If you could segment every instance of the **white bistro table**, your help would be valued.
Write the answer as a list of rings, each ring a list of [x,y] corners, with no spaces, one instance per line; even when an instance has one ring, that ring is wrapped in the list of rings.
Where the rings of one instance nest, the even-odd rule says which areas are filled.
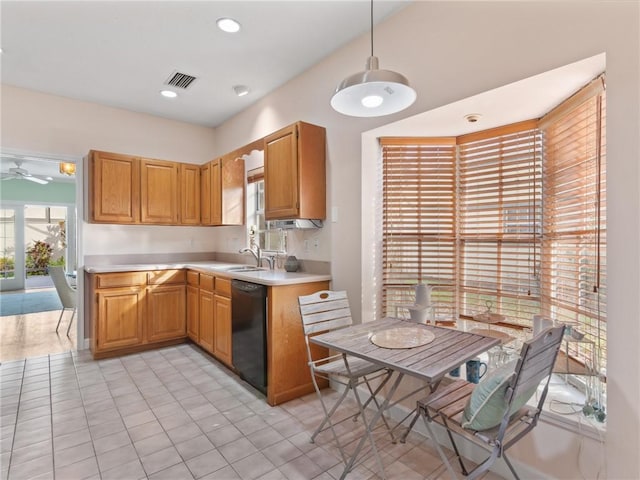
[[[423,380],[433,390],[448,372],[500,343],[500,339],[453,329],[415,323],[407,320],[386,317],[382,319],[318,335],[311,338],[311,342],[343,354],[344,360],[348,367],[348,356],[358,357],[390,369],[397,373],[396,377],[383,402],[366,426],[366,431],[344,469],[341,479],[345,477],[352,468],[366,440],[370,438],[382,478],[386,478],[382,464],[371,436],[372,432],[383,413],[389,406],[403,377],[407,375]],[[412,342],[393,348],[382,347],[372,343],[389,331],[389,330],[404,329],[419,329],[416,336],[432,337],[431,341],[420,346],[406,347]]]

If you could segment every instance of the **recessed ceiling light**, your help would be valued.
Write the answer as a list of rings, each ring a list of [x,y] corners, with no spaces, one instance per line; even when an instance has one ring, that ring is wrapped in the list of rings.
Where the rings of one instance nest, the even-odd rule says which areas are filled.
[[[240,29],[240,25],[235,19],[224,17],[226,18],[220,18],[216,21],[218,28],[225,32],[230,33],[237,33]]]
[[[159,93],[163,96],[167,98],[173,98],[177,97],[177,93],[173,91],[169,90],[163,90]]]
[[[247,86],[243,85],[237,85],[233,87],[233,89],[236,95],[240,97],[247,95],[249,93],[249,89]]]

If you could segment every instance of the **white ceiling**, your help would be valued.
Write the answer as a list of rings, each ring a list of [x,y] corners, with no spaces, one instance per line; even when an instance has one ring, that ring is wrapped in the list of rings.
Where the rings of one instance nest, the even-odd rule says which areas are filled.
[[[215,127],[316,63],[356,37],[369,31],[370,7],[367,0],[313,1],[3,1],[1,5],[1,75],[2,83],[197,124]],[[173,100],[158,95],[166,80],[176,71],[198,77],[187,90],[175,89],[180,95]],[[376,23],[407,5],[407,0],[381,1],[374,2],[374,18]],[[234,34],[224,33],[216,27],[216,19],[230,16],[242,24],[240,32]],[[239,98],[231,88],[238,83],[250,87],[250,94]]]
[[[358,36],[369,31],[369,2],[365,0],[315,1],[119,1],[1,1],[0,54],[2,83],[207,126],[217,126]],[[442,107],[388,126],[384,134],[409,135],[413,128],[425,135],[457,135],[540,116],[604,70],[605,59],[603,54],[519,82]],[[55,180],[73,181],[57,172],[57,157],[27,151],[22,167],[34,174],[52,176]],[[176,99],[165,99],[159,95],[165,81],[175,70],[195,76],[197,80]],[[407,5],[406,0],[376,1],[373,5],[376,23]],[[238,34],[226,34],[217,29],[215,20],[227,16],[235,18],[243,25]],[[7,172],[16,156],[24,152],[0,150],[0,171]],[[237,84],[249,85],[251,94],[237,98],[231,87]],[[482,113],[481,121],[471,125],[461,119],[467,113]]]
[[[321,60],[343,45],[370,30],[370,3],[366,0],[310,1],[33,1],[2,1],[0,5],[1,83],[206,126],[215,127]],[[57,161],[37,161],[47,152],[15,152],[2,149],[0,160],[1,172],[6,173],[17,156],[23,160],[22,167],[34,174],[53,177],[57,181],[74,181],[59,174]],[[158,94],[175,70],[197,77],[188,89],[180,91],[176,99],[167,99]],[[374,5],[374,24],[408,5],[408,0],[376,1]],[[217,28],[216,19],[230,16],[241,23],[241,31],[235,34],[224,33]],[[251,94],[239,98],[231,88],[239,83],[248,86]]]

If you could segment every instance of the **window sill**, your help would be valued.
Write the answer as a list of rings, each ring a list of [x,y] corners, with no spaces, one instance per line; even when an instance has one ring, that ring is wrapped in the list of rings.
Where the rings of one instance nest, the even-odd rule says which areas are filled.
[[[592,439],[604,444],[604,436],[606,432],[606,422],[599,422],[592,416],[585,416],[582,411],[585,401],[585,394],[580,390],[566,381],[564,374],[553,374],[550,381],[548,393],[541,416],[540,421]],[[535,395],[529,403],[535,405],[536,400]]]

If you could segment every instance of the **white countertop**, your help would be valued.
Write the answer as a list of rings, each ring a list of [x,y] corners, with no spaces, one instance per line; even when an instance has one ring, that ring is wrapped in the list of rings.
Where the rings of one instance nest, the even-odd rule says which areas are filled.
[[[283,270],[276,270],[262,269],[254,271],[239,272],[235,271],[227,271],[228,268],[239,267],[244,265],[229,263],[205,261],[207,262],[187,262],[156,264],[132,264],[84,266],[84,270],[89,273],[107,273],[120,272],[177,269],[188,269],[218,276],[272,286],[299,284],[331,280],[331,276],[327,274],[315,274],[299,272],[287,272]]]

